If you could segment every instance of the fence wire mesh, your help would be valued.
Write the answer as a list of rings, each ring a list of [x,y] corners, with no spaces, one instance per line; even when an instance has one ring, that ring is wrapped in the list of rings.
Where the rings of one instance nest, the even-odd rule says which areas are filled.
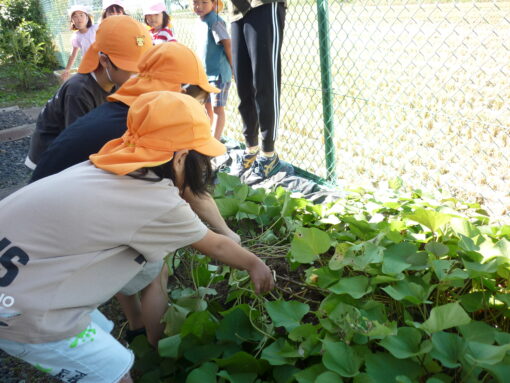
[[[391,1],[289,0],[282,51],[282,87],[279,137],[276,146],[281,158],[310,173],[325,179],[333,177],[337,184],[384,188],[389,180],[400,177],[408,187],[434,191],[440,190],[461,200],[480,202],[497,221],[510,222],[510,97],[510,1]],[[43,9],[57,45],[59,57],[64,65],[71,50],[66,11],[67,1],[41,0]],[[178,40],[192,48],[196,47],[194,34],[195,14],[186,10],[176,12],[175,1],[167,1],[169,7],[173,5],[172,22]],[[233,83],[228,100],[226,134],[242,142],[241,121],[237,111],[237,94]],[[98,21],[100,1],[94,0],[93,7]],[[141,21],[141,12],[134,7],[131,14]]]

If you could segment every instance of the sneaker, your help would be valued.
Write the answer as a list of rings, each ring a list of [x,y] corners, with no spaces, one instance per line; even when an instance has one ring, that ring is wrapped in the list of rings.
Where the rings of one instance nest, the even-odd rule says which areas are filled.
[[[249,169],[251,168],[257,157],[258,151],[252,154],[245,152],[241,155],[236,156],[230,170],[229,174],[240,177]]]
[[[249,184],[254,184],[260,182],[265,179],[269,178],[277,173],[281,169],[281,164],[278,155],[274,154],[272,157],[258,156],[257,160],[256,160],[251,173],[247,176],[246,182]]]

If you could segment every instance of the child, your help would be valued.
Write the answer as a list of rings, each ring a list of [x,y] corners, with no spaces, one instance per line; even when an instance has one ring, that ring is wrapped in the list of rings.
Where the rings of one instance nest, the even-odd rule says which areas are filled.
[[[106,19],[108,17],[116,15],[126,15],[124,3],[124,0],[103,0],[103,5],[102,7],[103,11],[102,16],[102,20]]]
[[[223,9],[223,4],[221,0],[193,0],[193,5],[194,11],[200,18],[200,22],[197,31],[197,38],[202,59],[204,63],[208,77],[210,83],[222,91],[218,94],[213,94],[206,104],[206,108],[212,124],[215,138],[220,140],[225,124],[225,113],[224,109],[227,99],[232,77],[232,68],[231,41],[226,28],[226,22],[217,14]]]
[[[144,25],[128,16],[109,17],[100,24],[95,41],[85,55],[82,61],[77,74],[64,83],[53,98],[49,100],[39,115],[36,124],[36,128],[31,138],[29,153],[25,163],[29,168],[34,169],[38,162],[41,155],[51,143],[63,130],[77,119],[103,103],[114,87],[122,85],[133,73],[137,72],[137,63],[142,54],[151,47],[151,37]]]
[[[0,201],[1,260],[5,270],[0,279],[3,295],[9,298],[9,305],[0,306],[0,348],[67,382],[92,383],[132,382],[129,371],[133,362],[133,353],[124,347],[96,321],[98,305],[108,299],[148,262],[158,262],[169,252],[190,245],[207,256],[231,266],[248,272],[257,294],[269,291],[274,285],[271,271],[257,256],[226,237],[212,232],[204,225],[180,196],[186,187],[199,196],[206,191],[211,173],[211,157],[223,154],[226,147],[211,136],[209,121],[200,104],[191,97],[175,92],[146,93],[133,102],[128,113],[128,130],[122,137],[109,142],[87,161],[39,182],[35,182]]]
[[[170,17],[166,11],[166,7],[163,1],[159,1],[155,3],[149,3],[143,10],[145,23],[151,27],[150,31],[153,40],[153,44],[157,45],[165,42],[176,41],[170,22]]]
[[[68,13],[71,23],[71,30],[75,31],[72,36],[71,40],[71,44],[73,48],[65,69],[61,76],[61,80],[64,82],[68,79],[71,68],[74,63],[80,48],[83,57],[90,46],[95,40],[98,25],[93,23],[93,19],[88,8],[82,5],[74,5],[69,9]]]
[[[78,120],[63,131],[43,154],[32,176],[31,182],[50,176],[88,159],[90,155],[97,152],[108,141],[122,136],[126,132],[128,110],[136,98],[145,93],[158,90],[180,91],[182,83],[197,85],[201,92],[207,94],[220,92],[208,83],[207,77],[199,59],[191,49],[176,42],[171,44],[162,44],[152,47],[140,60],[138,67],[140,75],[130,79],[108,98],[109,102],[103,104]],[[125,287],[117,297],[128,320],[128,331],[126,331],[126,340],[130,340],[132,334],[140,333],[145,328],[149,343],[156,345],[163,332],[159,322],[167,307],[166,296],[166,288],[162,290],[158,275],[162,268],[152,267],[146,284],[139,285],[137,289]],[[186,190],[182,196],[200,218],[210,225],[213,231],[225,235],[239,243],[240,237],[227,226],[211,196],[207,193],[198,197]],[[151,310],[143,310],[147,307],[146,300],[161,302],[161,306],[152,304]],[[141,290],[141,300],[134,294]],[[167,278],[169,274],[162,270],[161,275]]]

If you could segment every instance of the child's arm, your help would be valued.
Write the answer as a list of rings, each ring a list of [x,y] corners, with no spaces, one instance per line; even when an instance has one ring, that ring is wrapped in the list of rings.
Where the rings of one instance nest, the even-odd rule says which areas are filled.
[[[185,201],[189,203],[194,212],[199,216],[201,220],[208,224],[214,232],[227,236],[237,243],[241,242],[239,235],[234,232],[230,229],[221,215],[215,202],[211,195],[209,194],[198,196],[194,194],[186,187],[182,196]]]
[[[232,71],[233,69],[232,55],[231,44],[231,39],[223,39],[225,40],[221,40],[221,44],[222,44],[227,58],[231,67]]]
[[[79,48],[74,46],[71,54],[68,60],[68,62],[64,71],[61,77],[62,81],[66,81],[69,76],[69,72],[75,60],[78,53]]]
[[[255,288],[255,293],[259,294],[271,290],[274,286],[274,281],[271,271],[257,256],[225,236],[215,233],[209,230],[203,239],[191,245],[193,248],[210,257],[237,269],[248,271]]]

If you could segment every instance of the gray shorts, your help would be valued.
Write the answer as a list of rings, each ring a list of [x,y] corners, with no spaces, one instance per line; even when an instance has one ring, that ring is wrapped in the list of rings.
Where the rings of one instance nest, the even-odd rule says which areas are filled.
[[[226,106],[229,90],[231,83],[231,81],[224,82],[220,80],[215,81],[209,81],[210,84],[220,89],[220,93],[210,93],[208,100],[206,102],[211,103],[213,107]]]
[[[128,296],[136,294],[150,284],[160,273],[162,269],[164,260],[158,262],[146,263],[141,271],[126,284],[126,285],[118,292]]]

